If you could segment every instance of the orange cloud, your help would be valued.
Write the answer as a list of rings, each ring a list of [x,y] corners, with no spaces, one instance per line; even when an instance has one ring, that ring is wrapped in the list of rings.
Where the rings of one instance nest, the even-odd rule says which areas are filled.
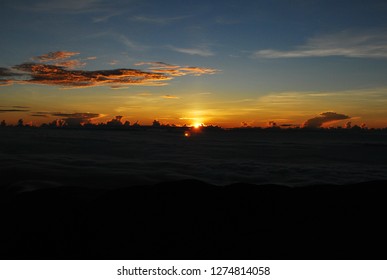
[[[71,69],[79,67],[83,67],[87,64],[78,60],[69,60],[67,61],[63,61],[53,64],[56,66],[60,66]]]
[[[22,71],[30,76],[29,80],[18,81],[21,83],[26,83],[50,85],[54,85],[68,87],[88,87],[106,85],[114,86],[125,85],[150,85],[157,84],[161,81],[170,80],[171,78],[162,74],[146,72],[140,70],[130,69],[98,70],[96,71],[68,70],[65,67],[52,65],[31,63],[25,63],[14,67],[17,70]]]
[[[11,80],[4,80],[0,79],[0,86],[8,86],[13,84],[13,81]]]
[[[55,51],[57,52],[50,52],[46,54],[44,54],[40,56],[34,57],[34,59],[39,61],[42,62],[46,62],[50,61],[61,60],[69,58],[75,55],[81,54],[78,52],[59,51]]]
[[[87,65],[80,60],[66,60],[69,58],[80,53],[76,52],[58,51],[35,57],[34,59],[39,61],[39,63],[25,63],[9,68],[0,68],[0,86],[9,85],[13,83],[22,84],[36,84],[56,86],[60,86],[66,88],[78,88],[100,86],[109,86],[116,89],[131,85],[137,85],[162,86],[167,85],[166,81],[172,80],[176,77],[188,75],[197,76],[214,74],[220,70],[209,68],[172,65],[162,62],[140,62],[135,65],[140,66],[145,65],[149,67],[145,70],[121,68],[123,69],[103,70],[90,71],[82,70],[75,70],[73,69]]]
[[[176,77],[188,75],[198,76],[205,75],[210,75],[219,72],[219,70],[212,68],[197,67],[183,66],[173,65],[161,62],[141,62],[134,64],[138,66],[146,65],[150,65],[149,69],[147,70],[156,73],[163,73],[170,76]]]
[[[163,97],[161,98],[170,99],[180,99],[180,97],[171,95],[164,95],[160,97]]]

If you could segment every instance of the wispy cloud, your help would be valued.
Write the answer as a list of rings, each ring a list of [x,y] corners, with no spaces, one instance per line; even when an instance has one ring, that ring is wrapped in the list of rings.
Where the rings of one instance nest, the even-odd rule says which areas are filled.
[[[180,99],[180,97],[172,95],[164,95],[160,97],[163,97],[161,98],[168,99]]]
[[[49,53],[38,56],[32,58],[33,60],[45,63],[53,63],[53,65],[57,66],[61,66],[67,68],[73,69],[76,68],[83,67],[87,64],[86,63],[81,61],[82,60],[77,59],[67,60],[75,55],[79,55],[81,53],[77,52],[61,51],[58,51],[54,52],[49,52]]]
[[[148,65],[148,71],[150,71],[156,73],[162,73],[170,76],[175,77],[190,75],[196,76],[207,75],[211,75],[216,73],[220,71],[219,70],[212,68],[197,67],[187,66],[181,66],[169,64],[161,62],[141,62],[134,64],[137,66]]]
[[[31,108],[27,106],[23,106],[15,105],[16,106],[12,106],[12,108],[23,109],[27,109]]]
[[[24,84],[35,84],[59,86],[66,88],[102,86],[109,86],[113,88],[118,88],[133,85],[139,85],[162,86],[168,84],[165,82],[180,76],[190,75],[193,76],[198,76],[211,74],[215,74],[218,70],[209,68],[173,65],[161,62],[142,62],[135,64],[138,66],[148,66],[145,70],[121,68],[119,69],[90,71],[82,70],[71,70],[70,68],[82,66],[81,62],[77,60],[64,60],[78,53],[58,52],[53,52],[48,54],[35,58],[48,63],[25,63],[8,68],[0,68],[0,85],[9,85],[13,83]]]
[[[149,47],[145,45],[138,43],[132,40],[131,40],[124,35],[117,35],[118,41],[120,42],[130,49],[136,51],[144,51],[148,49],[149,49]]]
[[[101,15],[93,17],[93,23],[99,23],[108,21],[110,18],[121,15],[124,12],[118,11],[114,11],[116,12],[113,12],[106,14]]]
[[[67,60],[69,61],[64,61],[58,62],[53,65],[58,66],[59,66],[71,69],[84,67],[87,64],[84,62],[79,61],[81,60]]]
[[[169,49],[178,52],[191,55],[196,55],[200,56],[207,57],[215,55],[215,53],[206,47],[188,48],[182,48],[171,46],[169,46]]]
[[[30,10],[37,12],[54,13],[69,13],[73,14],[80,13],[88,13],[98,11],[105,8],[101,0],[68,0],[64,1],[58,0],[39,0],[41,1],[36,1],[25,7],[22,8]]]
[[[61,51],[58,51],[54,52],[49,52],[49,53],[34,57],[33,59],[38,61],[43,62],[53,61],[66,59],[76,55],[78,55],[81,53],[77,52]]]
[[[348,31],[344,32],[314,37],[308,40],[305,44],[290,50],[283,50],[265,49],[256,51],[253,55],[254,58],[292,58],[315,57],[322,57],[337,56],[363,58],[387,58],[387,37],[386,32],[380,32],[356,33]]]
[[[143,23],[158,24],[168,24],[181,20],[191,17],[191,15],[181,15],[183,16],[168,17],[148,16],[135,16],[131,17],[131,20]]]
[[[30,107],[22,106],[0,106],[2,108],[6,108],[4,109],[0,109],[0,113],[19,112],[26,112],[30,111],[29,108]]]

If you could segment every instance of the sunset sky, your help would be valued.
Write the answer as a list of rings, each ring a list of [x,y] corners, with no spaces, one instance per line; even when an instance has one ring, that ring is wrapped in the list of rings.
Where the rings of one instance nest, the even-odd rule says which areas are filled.
[[[22,117],[25,123],[39,124],[62,118],[79,118],[96,123],[105,122],[119,115],[132,123],[149,124],[155,119],[165,124],[189,124],[199,123],[219,125],[223,127],[238,127],[242,125],[265,126],[273,122],[279,125],[301,125],[305,122],[319,126],[342,125],[349,121],[358,125],[365,123],[369,127],[387,127],[387,2],[383,0],[358,1],[302,0],[261,0],[187,1],[167,0],[163,1],[127,0],[1,0],[0,5],[0,120],[15,124]]]

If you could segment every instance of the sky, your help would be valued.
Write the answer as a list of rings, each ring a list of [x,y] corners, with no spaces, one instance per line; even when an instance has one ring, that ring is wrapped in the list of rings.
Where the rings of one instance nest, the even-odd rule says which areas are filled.
[[[387,2],[382,0],[357,1],[301,0],[239,0],[209,1],[83,0],[2,0],[0,4],[0,119],[12,124],[21,118],[27,123],[37,125],[57,119],[76,119],[94,123],[105,122],[119,115],[132,123],[151,124],[155,119],[164,124],[189,125],[200,123],[225,127],[282,125],[287,126],[336,126],[348,123],[370,127],[387,127]]]

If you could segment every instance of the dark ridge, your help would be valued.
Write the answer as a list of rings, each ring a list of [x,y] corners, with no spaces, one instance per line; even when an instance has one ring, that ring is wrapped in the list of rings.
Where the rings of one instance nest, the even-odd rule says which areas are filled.
[[[112,186],[112,190],[68,187],[53,187],[21,192],[3,192],[1,202],[2,218],[0,259],[387,259],[387,231],[384,224],[387,212],[387,182],[383,181],[340,186],[324,185],[297,188],[275,185],[261,185],[236,184],[225,186],[217,186],[194,180],[176,181],[151,186],[121,187]]]

